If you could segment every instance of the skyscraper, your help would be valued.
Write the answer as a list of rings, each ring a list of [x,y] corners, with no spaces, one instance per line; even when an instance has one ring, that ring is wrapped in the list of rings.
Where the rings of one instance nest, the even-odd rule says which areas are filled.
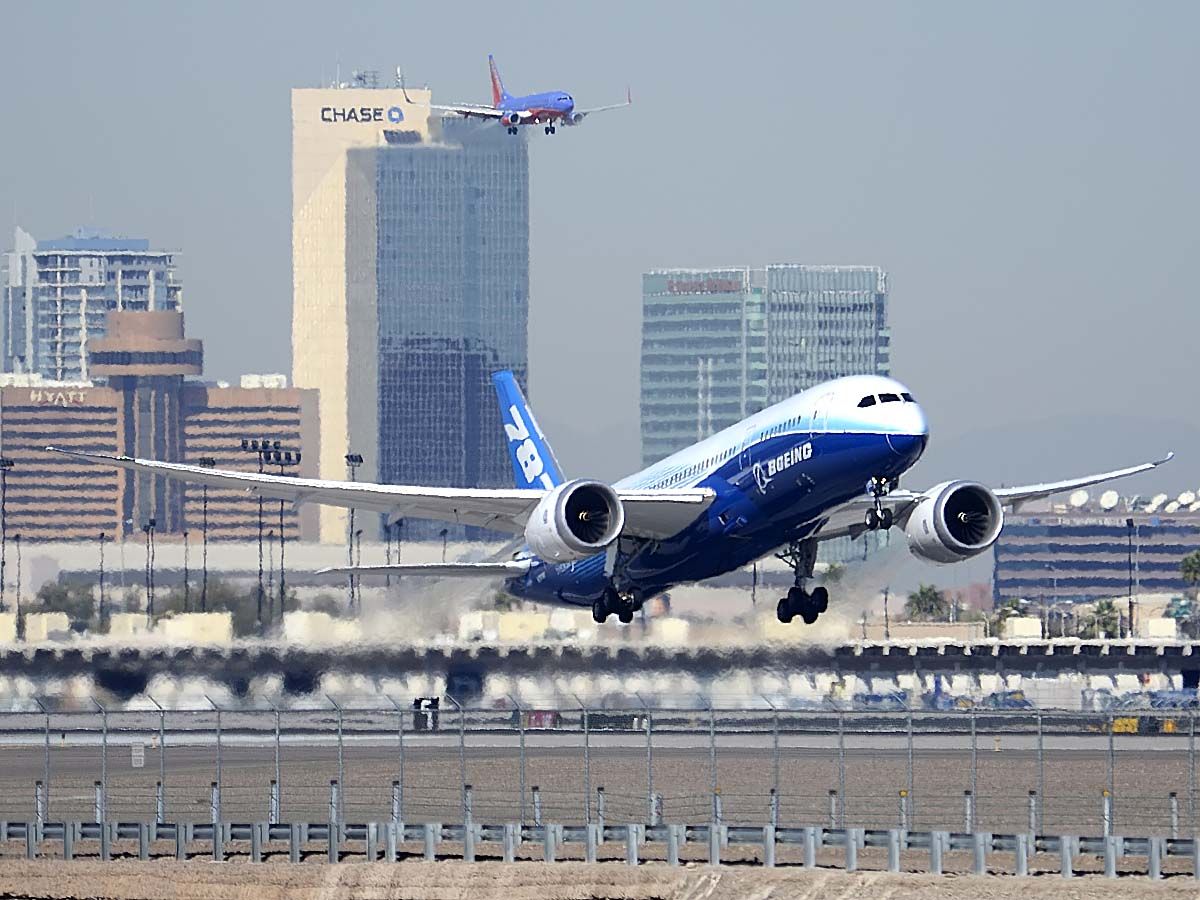
[[[34,373],[55,381],[85,381],[89,380],[88,343],[104,336],[108,311],[141,310],[174,311],[181,309],[182,288],[176,277],[173,251],[152,250],[147,239],[114,237],[81,228],[69,237],[38,241],[21,228],[16,228],[13,250],[6,255],[7,277],[3,286],[4,371]]]
[[[346,477],[344,455],[351,451],[365,457],[357,477],[394,483],[477,486],[508,483],[508,467],[489,374],[498,368],[512,368],[522,380],[527,371],[528,255],[528,155],[525,141],[487,123],[430,120],[426,109],[406,103],[400,90],[294,90],[294,278],[293,363],[297,386],[319,387],[322,398],[321,477]],[[347,536],[344,511],[322,509],[321,539],[334,542]],[[345,131],[328,110],[371,110]],[[413,100],[427,104],[430,94],[408,91]]]
[[[640,403],[643,465],[647,466],[677,450],[733,424],[764,407],[766,395],[765,295],[762,272],[744,268],[656,270],[643,275],[643,314]]]

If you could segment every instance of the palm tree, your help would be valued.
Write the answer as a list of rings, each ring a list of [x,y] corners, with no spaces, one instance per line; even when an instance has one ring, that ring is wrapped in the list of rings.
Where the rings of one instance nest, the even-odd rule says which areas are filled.
[[[911,621],[943,621],[949,618],[950,605],[941,591],[931,585],[921,584],[917,590],[909,595],[905,605],[905,615]]]
[[[1116,636],[1120,627],[1120,614],[1112,599],[1103,599],[1096,603],[1090,615],[1085,619],[1080,631],[1080,637],[1094,638],[1099,637],[1101,633],[1108,637]]]
[[[1195,550],[1183,557],[1180,565],[1180,569],[1183,580],[1188,584],[1192,600],[1195,602],[1198,588],[1200,584],[1200,550]]]

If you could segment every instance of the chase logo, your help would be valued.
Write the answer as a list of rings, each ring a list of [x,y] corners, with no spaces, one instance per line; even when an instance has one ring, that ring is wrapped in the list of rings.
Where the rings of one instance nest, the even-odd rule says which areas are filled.
[[[402,109],[396,105],[387,109],[387,117],[389,122],[394,123],[401,123],[404,119],[404,115]]]

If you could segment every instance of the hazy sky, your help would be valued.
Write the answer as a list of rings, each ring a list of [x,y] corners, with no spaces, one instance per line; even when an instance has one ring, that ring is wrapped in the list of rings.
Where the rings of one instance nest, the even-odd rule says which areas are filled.
[[[3,8],[0,76],[5,96],[0,161],[0,219],[6,249],[13,221],[46,238],[86,222],[181,250],[189,331],[205,340],[209,376],[290,369],[290,87],[315,85],[354,68],[404,69],[411,84],[429,82],[437,102],[488,100],[486,53],[495,52],[510,91],[566,88],[585,106],[619,101],[631,84],[636,105],[549,138],[532,131],[532,393],[543,424],[571,473],[614,477],[637,465],[640,272],[653,267],[781,262],[878,264],[890,271],[894,368],[931,414],[934,442],[909,486],[957,475],[1003,481],[1062,476],[1178,451],[1172,470],[1130,487],[1200,487],[1197,381],[1200,120],[1196,116],[1200,3],[790,3],[389,3],[9,3]]]

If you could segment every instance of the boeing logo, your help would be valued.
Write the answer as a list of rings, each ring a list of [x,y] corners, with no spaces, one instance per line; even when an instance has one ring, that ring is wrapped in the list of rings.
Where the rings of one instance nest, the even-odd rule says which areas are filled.
[[[768,486],[773,478],[800,462],[808,460],[812,457],[813,449],[811,442],[805,442],[768,461],[764,464],[756,462],[751,468],[752,474],[760,493],[765,494]]]

